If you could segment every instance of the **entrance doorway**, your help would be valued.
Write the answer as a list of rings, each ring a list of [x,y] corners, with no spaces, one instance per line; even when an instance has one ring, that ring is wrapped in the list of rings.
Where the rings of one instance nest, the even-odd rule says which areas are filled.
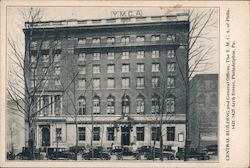
[[[122,134],[121,135],[121,145],[130,145],[130,132],[129,127],[121,127]]]
[[[43,127],[42,130],[42,145],[43,147],[50,146],[50,128],[48,127]]]

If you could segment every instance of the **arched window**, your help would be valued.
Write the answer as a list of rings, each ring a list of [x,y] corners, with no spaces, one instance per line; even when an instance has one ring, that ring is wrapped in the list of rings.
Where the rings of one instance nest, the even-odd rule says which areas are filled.
[[[169,113],[174,113],[175,111],[175,101],[174,97],[168,97],[166,100],[166,104],[165,102],[166,106],[166,112]]]
[[[145,110],[144,106],[145,108],[144,97],[143,95],[139,95],[136,100],[136,110],[137,114],[143,114],[144,112],[144,108]]]
[[[111,94],[109,97],[108,95],[107,102],[107,114],[115,114],[115,99]]]
[[[130,110],[130,99],[128,95],[124,95],[122,98],[122,113],[125,114],[129,114]]]
[[[160,103],[159,104],[160,99],[158,95],[153,95],[151,101],[152,101],[151,106],[151,113],[154,114],[158,114],[159,113],[159,109]]]
[[[84,97],[82,95],[80,98],[79,96],[78,103],[78,115],[85,115],[86,113],[86,102]]]
[[[95,96],[93,100],[93,114],[100,114],[100,97],[99,96]]]

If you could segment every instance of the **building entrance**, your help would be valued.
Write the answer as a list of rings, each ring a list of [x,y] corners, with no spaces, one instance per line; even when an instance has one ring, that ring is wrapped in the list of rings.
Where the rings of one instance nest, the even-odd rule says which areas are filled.
[[[129,127],[121,127],[122,134],[121,135],[121,145],[130,145],[130,132]]]
[[[43,147],[50,146],[50,128],[48,127],[43,127],[42,130],[42,145]]]

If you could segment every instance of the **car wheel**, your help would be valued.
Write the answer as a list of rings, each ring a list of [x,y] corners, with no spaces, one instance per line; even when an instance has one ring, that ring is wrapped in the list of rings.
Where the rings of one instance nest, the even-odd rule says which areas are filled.
[[[23,157],[19,155],[18,154],[15,158],[15,160],[23,160]]]
[[[171,155],[170,160],[174,160],[174,156],[172,156]]]

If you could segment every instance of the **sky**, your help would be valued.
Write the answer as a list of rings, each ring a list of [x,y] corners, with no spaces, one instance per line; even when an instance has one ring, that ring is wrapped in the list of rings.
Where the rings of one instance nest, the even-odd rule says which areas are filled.
[[[43,13],[44,13],[42,21],[59,20],[76,19],[80,20],[89,19],[94,19],[111,18],[111,11],[116,11],[137,10],[141,10],[143,16],[155,16],[164,15],[167,13],[172,13],[174,14],[179,12],[183,12],[183,9],[177,7],[177,11],[170,8],[162,7],[42,7]],[[24,44],[24,35],[22,29],[24,26],[24,22],[20,13],[20,10],[27,10],[28,8],[7,7],[7,36],[17,39],[18,43]],[[219,26],[218,26],[208,31],[208,36],[215,37],[211,40],[206,42],[208,44],[212,44],[214,47],[214,52],[209,54],[209,58],[213,64],[207,69],[203,73],[219,73]],[[217,12],[214,18],[218,23],[219,17]],[[20,47],[23,53],[25,48]],[[205,9],[198,9],[201,10],[207,10]]]

